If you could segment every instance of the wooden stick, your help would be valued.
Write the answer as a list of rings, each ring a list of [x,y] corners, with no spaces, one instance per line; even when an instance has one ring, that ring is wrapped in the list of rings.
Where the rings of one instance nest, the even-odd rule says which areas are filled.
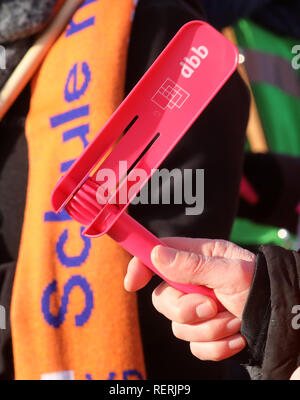
[[[34,74],[42,62],[49,50],[70,20],[72,16],[84,0],[66,0],[65,2],[48,26],[36,40],[32,47],[28,50],[10,77],[5,84],[0,93],[0,121],[12,105]]]

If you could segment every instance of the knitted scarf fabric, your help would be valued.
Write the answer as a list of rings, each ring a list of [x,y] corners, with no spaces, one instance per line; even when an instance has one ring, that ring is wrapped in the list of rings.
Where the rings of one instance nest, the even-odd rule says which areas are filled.
[[[11,317],[15,373],[17,379],[145,379],[145,371],[135,295],[126,293],[123,287],[123,279],[130,256],[107,236],[92,240],[81,235],[84,227],[69,218],[65,211],[55,215],[51,210],[51,193],[60,175],[66,171],[97,133],[123,99],[127,50],[135,4],[134,0],[86,0],[76,13],[47,56],[33,81],[31,104],[26,123],[26,134],[29,151],[29,178],[25,216],[12,300]]]

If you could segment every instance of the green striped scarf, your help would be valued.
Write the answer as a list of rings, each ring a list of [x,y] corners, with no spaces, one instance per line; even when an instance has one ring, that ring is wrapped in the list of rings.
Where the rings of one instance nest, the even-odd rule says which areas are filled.
[[[270,151],[274,152],[300,156],[300,68],[294,68],[300,65],[300,60],[297,61],[295,52],[300,43],[295,39],[280,36],[248,20],[242,19],[234,28],[239,46],[246,57],[246,68],[258,109],[268,145]],[[255,224],[249,220],[237,218],[234,224],[231,240],[242,245],[274,244],[290,248],[294,247],[295,239],[287,241],[280,238],[278,234],[280,227],[273,227]],[[249,143],[246,148],[249,149]]]

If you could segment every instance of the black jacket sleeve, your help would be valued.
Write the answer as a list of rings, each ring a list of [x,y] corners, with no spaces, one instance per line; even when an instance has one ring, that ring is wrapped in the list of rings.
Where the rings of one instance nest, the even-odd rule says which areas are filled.
[[[291,251],[275,246],[262,246],[258,253],[256,269],[248,300],[244,311],[241,332],[248,342],[248,358],[247,363],[250,374],[253,379],[272,380],[288,379],[300,364],[300,319],[297,315],[300,311],[300,252]]]

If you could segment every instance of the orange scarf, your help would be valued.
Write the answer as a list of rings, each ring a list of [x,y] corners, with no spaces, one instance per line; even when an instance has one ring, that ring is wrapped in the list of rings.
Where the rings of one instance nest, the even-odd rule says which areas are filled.
[[[123,96],[127,50],[134,5],[134,0],[86,0],[77,11],[69,25],[51,49],[33,82],[31,103],[26,125],[26,134],[29,150],[29,179],[25,217],[14,285],[11,312],[13,347],[16,379],[142,379],[145,374],[135,295],[126,293],[123,287],[123,279],[130,256],[107,236],[92,240],[81,235],[83,228],[76,222],[71,220],[64,211],[56,216],[51,210],[51,193],[61,173],[66,171],[97,133],[122,100]]]

